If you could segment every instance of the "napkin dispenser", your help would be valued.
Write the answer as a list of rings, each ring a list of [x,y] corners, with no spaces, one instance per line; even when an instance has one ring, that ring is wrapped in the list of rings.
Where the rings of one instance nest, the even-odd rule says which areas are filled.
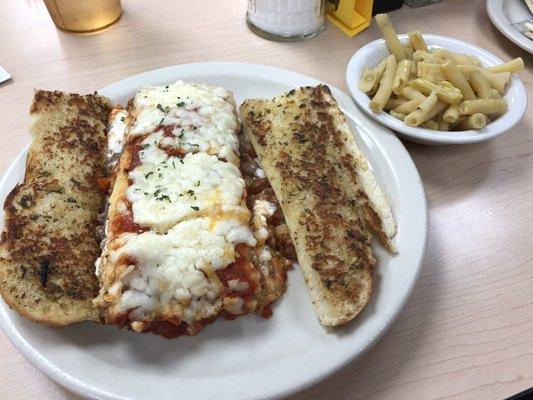
[[[351,37],[368,27],[371,21],[373,4],[373,0],[326,0],[326,9],[328,19],[338,28],[347,35]]]

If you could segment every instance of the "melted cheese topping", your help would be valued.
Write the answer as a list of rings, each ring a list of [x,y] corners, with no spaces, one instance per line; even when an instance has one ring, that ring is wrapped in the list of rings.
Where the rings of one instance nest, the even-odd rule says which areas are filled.
[[[254,236],[257,240],[259,253],[259,260],[262,264],[266,264],[271,260],[272,256],[269,248],[266,244],[266,240],[268,239],[269,235],[267,220],[268,217],[273,216],[277,209],[275,204],[265,200],[258,199],[254,202],[252,223]]]
[[[258,199],[254,202],[253,211],[253,220],[252,218],[253,232],[255,237],[260,244],[264,244],[268,238],[269,234],[267,227],[267,218],[271,216],[276,212],[277,208],[275,204],[267,201]]]
[[[137,265],[121,277],[121,283],[129,288],[119,299],[114,311],[119,312],[136,309],[134,316],[140,319],[158,309],[167,313],[183,318],[187,323],[211,316],[222,306],[219,296],[222,287],[219,282],[206,279],[210,271],[224,268],[235,260],[235,244],[240,242],[243,227],[239,221],[227,220],[212,226],[212,221],[208,218],[198,218],[178,223],[163,235],[150,231],[139,234],[125,234],[125,245],[110,254],[113,261],[125,255],[136,260]],[[194,313],[187,312],[188,307]],[[242,283],[238,288],[243,288]]]
[[[210,86],[206,84],[186,83],[181,80],[171,85],[155,87],[147,86],[140,89],[134,98],[135,120],[129,132],[132,136],[141,135],[158,130],[166,126],[172,126],[173,138],[166,138],[169,146],[179,145],[192,152],[204,152],[218,156],[232,162],[237,163],[236,154],[238,154],[238,140],[235,134],[238,124],[233,97],[227,90]]]
[[[164,231],[180,221],[199,215],[210,215],[214,218],[227,213],[240,218],[245,225],[251,217],[249,211],[242,201],[242,197],[245,185],[238,168],[231,163],[220,161],[217,157],[208,155],[204,153],[186,154],[183,159],[175,157],[168,157],[158,163],[143,163],[128,174],[132,184],[126,191],[126,195],[132,206],[134,222],[142,226],[148,226],[158,231]]]
[[[246,290],[249,288],[249,284],[247,282],[243,282],[235,279],[228,281],[228,286],[230,290],[237,292],[241,292]]]
[[[126,119],[128,115],[128,111],[121,109],[113,109],[110,116],[110,120],[108,128],[108,150],[107,155],[108,161],[111,161],[113,157],[117,155],[122,153],[127,125],[126,124]]]
[[[265,174],[263,169],[259,168],[257,168],[254,173],[255,177],[259,178],[260,179],[264,179],[266,178],[266,174]]]
[[[115,269],[109,278],[107,293],[103,293],[102,298],[109,303],[111,314],[120,315],[128,311],[132,329],[143,330],[150,320],[161,318],[181,319],[189,324],[216,315],[223,308],[230,312],[241,313],[244,302],[242,298],[222,299],[222,285],[215,272],[226,267],[235,261],[235,246],[242,243],[253,246],[258,243],[249,227],[250,213],[245,204],[245,183],[239,170],[237,130],[238,126],[233,99],[228,91],[203,84],[177,83],[165,86],[140,88],[133,101],[132,122],[126,132],[129,139],[142,135],[139,163],[128,175],[129,185],[123,194],[131,206],[133,221],[140,226],[150,230],[140,233],[123,233],[109,246],[108,259]],[[231,282],[231,286],[236,292],[246,290],[242,282]],[[127,206],[121,200],[116,208],[119,213]],[[134,264],[128,266],[120,266],[124,259]]]

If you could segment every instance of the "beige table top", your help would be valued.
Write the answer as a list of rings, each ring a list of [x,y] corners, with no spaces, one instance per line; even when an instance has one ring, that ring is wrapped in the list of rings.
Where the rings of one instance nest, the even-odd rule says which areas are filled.
[[[533,385],[533,220],[533,107],[530,101],[525,119],[507,134],[492,141],[474,145],[431,147],[405,143],[421,174],[430,206],[429,244],[423,271],[411,297],[397,321],[383,339],[367,354],[327,380],[293,397],[301,399],[500,399]],[[121,21],[105,33],[94,36],[74,36],[55,30],[40,0],[4,0],[0,11],[0,64],[13,75],[13,80],[0,86],[0,143],[0,174],[30,140],[26,130],[29,121],[27,114],[33,87],[89,92],[130,75],[160,67],[197,61],[244,61],[278,66],[315,77],[345,90],[345,66],[357,48],[379,36],[374,26],[354,38],[347,38],[331,25],[317,38],[306,42],[287,44],[265,41],[249,32],[244,21],[245,1],[124,0],[125,12]],[[398,31],[403,32],[418,27],[424,32],[461,38],[484,48],[505,59],[521,56],[531,66],[521,75],[529,95],[533,95],[532,57],[505,39],[491,24],[486,14],[484,1],[445,0],[439,4],[419,9],[404,8],[391,14]],[[42,375],[17,352],[4,334],[0,332],[0,399],[79,399]]]

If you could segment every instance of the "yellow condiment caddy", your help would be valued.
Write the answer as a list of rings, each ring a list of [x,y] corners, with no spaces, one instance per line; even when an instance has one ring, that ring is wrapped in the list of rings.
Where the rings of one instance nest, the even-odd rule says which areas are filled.
[[[371,21],[373,5],[373,0],[326,0],[326,4],[327,18],[338,28],[347,35],[351,37],[355,35],[369,26]]]

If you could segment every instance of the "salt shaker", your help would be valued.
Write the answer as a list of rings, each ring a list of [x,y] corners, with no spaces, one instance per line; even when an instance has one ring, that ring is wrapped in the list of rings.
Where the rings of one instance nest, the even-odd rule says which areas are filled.
[[[248,0],[248,6],[246,18],[247,23],[250,29],[259,36],[270,40],[283,41],[291,41],[307,39],[315,36],[323,30],[325,21],[325,0]]]

